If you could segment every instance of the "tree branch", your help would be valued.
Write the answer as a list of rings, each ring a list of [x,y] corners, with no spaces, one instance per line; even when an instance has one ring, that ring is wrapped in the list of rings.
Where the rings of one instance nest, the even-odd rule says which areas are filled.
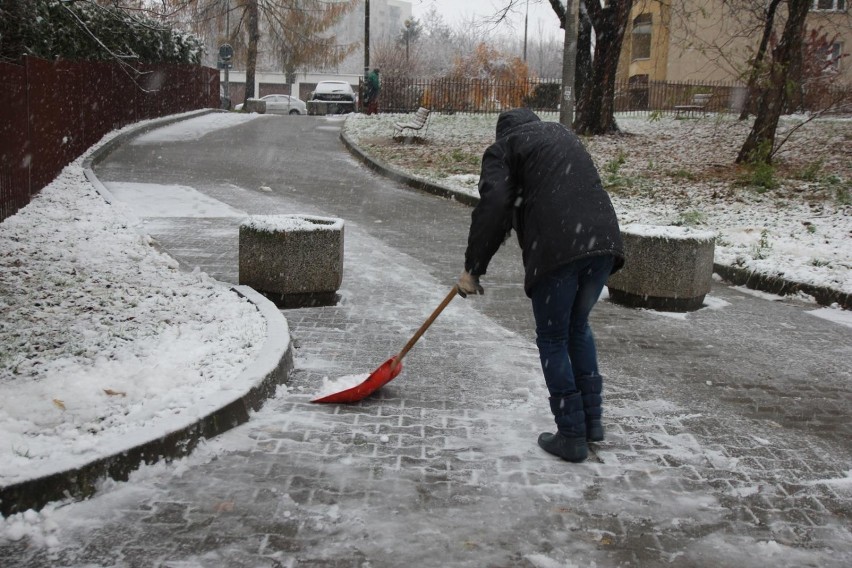
[[[74,12],[63,2],[62,7],[71,14],[71,15],[78,23],[83,30],[89,35],[108,53],[118,62],[119,66],[122,70],[140,90],[146,93],[156,92],[145,88],[137,82],[138,77],[149,73],[140,71],[125,61],[125,58],[129,59],[138,58],[135,54],[131,56],[123,56],[115,53],[98,38]]]

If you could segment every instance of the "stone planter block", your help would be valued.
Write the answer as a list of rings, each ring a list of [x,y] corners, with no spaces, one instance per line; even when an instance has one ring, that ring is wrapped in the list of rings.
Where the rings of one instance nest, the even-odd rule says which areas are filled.
[[[319,115],[340,114],[351,113],[355,111],[355,103],[347,101],[327,101],[311,100],[306,103],[308,115]]]
[[[697,230],[685,227],[638,225],[626,225],[622,230],[626,260],[624,268],[610,277],[607,283],[612,301],[628,306],[680,312],[691,311],[701,308],[705,296],[711,289],[714,257],[715,237],[714,232]]]
[[[252,216],[241,223],[239,239],[239,283],[263,292],[283,307],[333,304],[343,276],[344,224],[343,219],[300,215]]]

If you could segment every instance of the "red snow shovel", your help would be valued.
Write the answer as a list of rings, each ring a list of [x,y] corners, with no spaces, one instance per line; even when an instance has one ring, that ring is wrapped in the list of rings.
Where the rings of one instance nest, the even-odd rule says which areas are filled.
[[[318,398],[311,401],[317,403],[348,403],[357,402],[374,393],[398,375],[402,369],[402,359],[420,338],[459,291],[457,286],[453,286],[450,292],[397,355],[387,360],[360,384],[342,391]]]

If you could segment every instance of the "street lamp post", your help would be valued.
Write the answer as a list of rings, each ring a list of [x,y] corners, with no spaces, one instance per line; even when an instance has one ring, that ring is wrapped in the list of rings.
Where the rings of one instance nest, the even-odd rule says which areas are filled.
[[[230,43],[230,0],[228,0],[226,6],[226,40],[229,45]],[[224,89],[225,95],[230,101],[229,78],[229,70],[230,66],[226,64],[224,72],[225,76],[224,85]]]
[[[409,62],[409,48],[411,32],[412,23],[410,19],[407,19],[404,23],[405,29],[404,34],[406,49],[406,66]]]
[[[523,60],[526,64],[527,60],[527,50],[528,28],[528,16],[529,0],[527,0],[526,6],[525,21],[524,35],[523,54]]]
[[[364,37],[364,78],[362,84],[362,91],[359,97],[360,104],[363,105],[365,91],[367,78],[369,74],[370,58],[370,0],[365,0]]]
[[[365,0],[364,42],[364,77],[366,78],[369,72],[370,60],[370,0]]]

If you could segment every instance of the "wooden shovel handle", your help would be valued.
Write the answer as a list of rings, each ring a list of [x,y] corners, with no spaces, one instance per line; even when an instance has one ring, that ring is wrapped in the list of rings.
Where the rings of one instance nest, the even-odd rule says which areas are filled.
[[[397,367],[404,357],[431,325],[438,316],[451,301],[459,291],[458,286],[454,285],[453,287],[444,299],[403,348],[395,358],[391,368],[393,370]]]

